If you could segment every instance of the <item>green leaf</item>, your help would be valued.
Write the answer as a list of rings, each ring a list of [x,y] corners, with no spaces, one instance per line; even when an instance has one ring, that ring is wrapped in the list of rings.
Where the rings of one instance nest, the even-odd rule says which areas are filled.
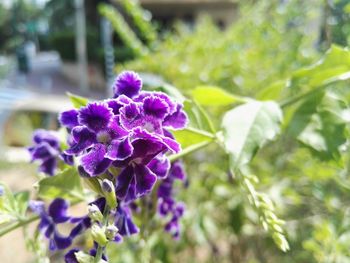
[[[28,191],[23,191],[15,194],[14,197],[16,201],[16,210],[19,216],[25,216],[26,211],[27,211],[30,194]]]
[[[327,93],[322,93],[317,96],[311,97],[302,104],[299,107],[294,114],[288,127],[289,134],[296,138],[305,146],[310,149],[315,156],[322,160],[339,160],[341,155],[339,147],[346,142],[346,120],[343,116],[346,109],[345,103],[334,94],[329,92]]]
[[[333,44],[330,49],[326,53],[323,59],[322,59],[312,66],[295,71],[292,76],[290,84],[292,86],[304,86],[315,87],[327,84],[331,81],[344,80],[349,78],[350,66],[350,51],[346,48],[342,48]]]
[[[247,164],[253,157],[259,148],[261,148],[268,140],[273,140],[280,130],[280,125],[282,118],[282,112],[277,103],[271,101],[267,102],[252,101],[228,111],[224,116],[222,124],[224,139],[224,143],[226,150],[230,156],[231,164],[232,168],[235,170]]]
[[[276,100],[281,97],[281,95],[285,87],[286,89],[287,85],[287,81],[285,80],[281,80],[273,83],[269,86],[263,89],[258,93],[257,98],[260,100]]]
[[[238,96],[233,95],[218,87],[212,86],[197,86],[192,92],[193,98],[200,104],[204,106],[224,106],[231,105],[232,103],[245,101],[244,99]]]
[[[3,191],[2,195],[0,197],[0,224],[2,224],[10,222],[24,217],[28,206],[29,196],[29,192],[27,191],[19,192],[15,194],[13,194],[10,190],[5,184],[1,183],[0,184],[0,185]]]
[[[187,129],[172,131],[172,132],[176,139],[181,145],[183,149],[192,145],[200,143],[207,141],[211,141],[214,137],[214,135],[210,133],[192,128],[187,128]]]
[[[75,108],[80,109],[78,108],[83,107],[87,105],[88,103],[88,99],[71,93],[67,92],[68,97],[69,95],[70,100]]]
[[[1,182],[0,181],[0,186],[2,189],[2,194],[0,197],[0,211],[12,212],[16,210],[16,200],[13,194],[9,188],[8,187],[8,186]]]
[[[71,167],[54,176],[48,177],[43,179],[38,182],[38,194],[41,198],[46,199],[53,199],[59,197],[71,200],[71,202],[84,200],[84,196],[80,178],[77,171],[75,167]]]

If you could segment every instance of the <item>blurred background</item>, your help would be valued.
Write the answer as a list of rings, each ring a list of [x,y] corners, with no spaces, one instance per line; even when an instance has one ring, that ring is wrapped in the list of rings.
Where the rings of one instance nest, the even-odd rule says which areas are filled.
[[[188,96],[197,86],[217,86],[235,94],[262,99],[270,87],[288,78],[293,71],[316,62],[333,43],[345,47],[350,43],[350,0],[138,0],[117,0],[113,1],[89,0],[1,0],[0,5],[0,178],[15,191],[31,188],[36,179],[36,165],[28,163],[29,158],[24,147],[30,145],[32,131],[38,128],[58,129],[57,113],[71,106],[65,92],[100,99],[111,95],[111,84],[116,74],[125,69],[140,71],[146,87],[156,87],[171,84]],[[349,216],[350,186],[344,178],[344,171],[332,162],[313,159],[307,149],[297,146],[284,137],[266,149],[252,164],[260,180],[258,188],[270,195],[276,205],[279,216],[286,220],[286,228],[292,251],[286,253],[280,252],[259,225],[257,217],[232,177],[223,168],[227,161],[214,146],[185,161],[190,184],[179,192],[179,198],[187,204],[187,212],[183,221],[183,232],[180,241],[175,241],[160,230],[150,234],[151,245],[149,250],[155,262],[308,262],[350,262],[350,220]],[[18,231],[0,239],[0,256],[3,262],[34,262],[21,233]],[[142,253],[134,245],[137,240],[132,238],[127,242],[110,248],[112,255],[111,262],[142,262]],[[213,107],[209,109],[212,117],[219,118],[226,109]],[[272,94],[273,99],[280,94]]]

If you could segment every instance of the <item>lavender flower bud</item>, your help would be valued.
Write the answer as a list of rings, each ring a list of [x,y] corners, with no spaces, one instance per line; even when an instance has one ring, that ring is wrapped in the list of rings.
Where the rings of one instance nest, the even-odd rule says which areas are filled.
[[[97,224],[93,224],[91,228],[91,232],[93,240],[99,244],[99,245],[104,246],[108,243],[107,237],[106,237],[104,228],[102,228]]]
[[[119,230],[115,225],[109,225],[106,227],[105,234],[108,240],[114,240],[115,236],[118,234]]]
[[[99,222],[102,222],[103,218],[103,216],[100,210],[95,204],[92,204],[88,206],[88,215],[91,220]]]
[[[117,202],[116,198],[115,189],[113,182],[107,179],[104,179],[101,186],[105,196],[108,206],[113,209],[117,207]]]

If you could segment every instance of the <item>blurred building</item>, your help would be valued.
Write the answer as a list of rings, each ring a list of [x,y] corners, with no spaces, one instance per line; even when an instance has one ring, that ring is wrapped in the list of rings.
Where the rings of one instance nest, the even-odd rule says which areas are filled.
[[[237,7],[238,7],[237,1],[233,0],[140,0],[141,5],[152,13],[153,19],[157,20],[161,22],[165,25],[170,24],[175,20],[180,19],[187,22],[192,23],[195,21],[198,16],[205,14],[211,16],[214,20],[220,27],[224,27],[232,22],[236,16]]]

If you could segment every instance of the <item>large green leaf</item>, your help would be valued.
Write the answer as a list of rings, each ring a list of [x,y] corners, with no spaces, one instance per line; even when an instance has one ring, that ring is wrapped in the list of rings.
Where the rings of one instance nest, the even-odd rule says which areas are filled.
[[[233,103],[242,101],[244,99],[238,96],[233,95],[218,87],[212,86],[197,86],[192,92],[193,98],[200,104],[204,106],[224,106],[229,105]]]
[[[246,165],[253,157],[259,148],[261,148],[268,140],[273,140],[280,130],[280,125],[282,118],[282,112],[277,103],[270,101],[264,102],[252,101],[231,110],[225,114],[222,123],[224,139],[224,144],[227,151],[230,156],[231,164],[234,170]]]
[[[291,81],[291,86],[304,86],[315,87],[327,84],[331,81],[341,80],[348,79],[350,76],[345,78],[350,71],[350,51],[346,48],[342,48],[338,46],[333,45],[326,53],[323,59],[322,59],[312,66],[295,71],[292,76]]]
[[[331,160],[329,159],[339,160],[340,156],[340,146],[346,142],[346,121],[343,116],[346,109],[346,104],[334,94],[329,92],[327,93],[312,97],[307,100],[296,110],[290,123],[289,124],[288,132],[294,137],[298,139],[302,144],[311,150],[314,155],[322,160]]]
[[[84,199],[83,189],[81,184],[81,180],[75,167],[71,167],[56,175],[51,177],[44,178],[38,182],[38,194],[41,198],[46,199],[53,199],[59,197],[68,199],[72,201],[79,201]]]

